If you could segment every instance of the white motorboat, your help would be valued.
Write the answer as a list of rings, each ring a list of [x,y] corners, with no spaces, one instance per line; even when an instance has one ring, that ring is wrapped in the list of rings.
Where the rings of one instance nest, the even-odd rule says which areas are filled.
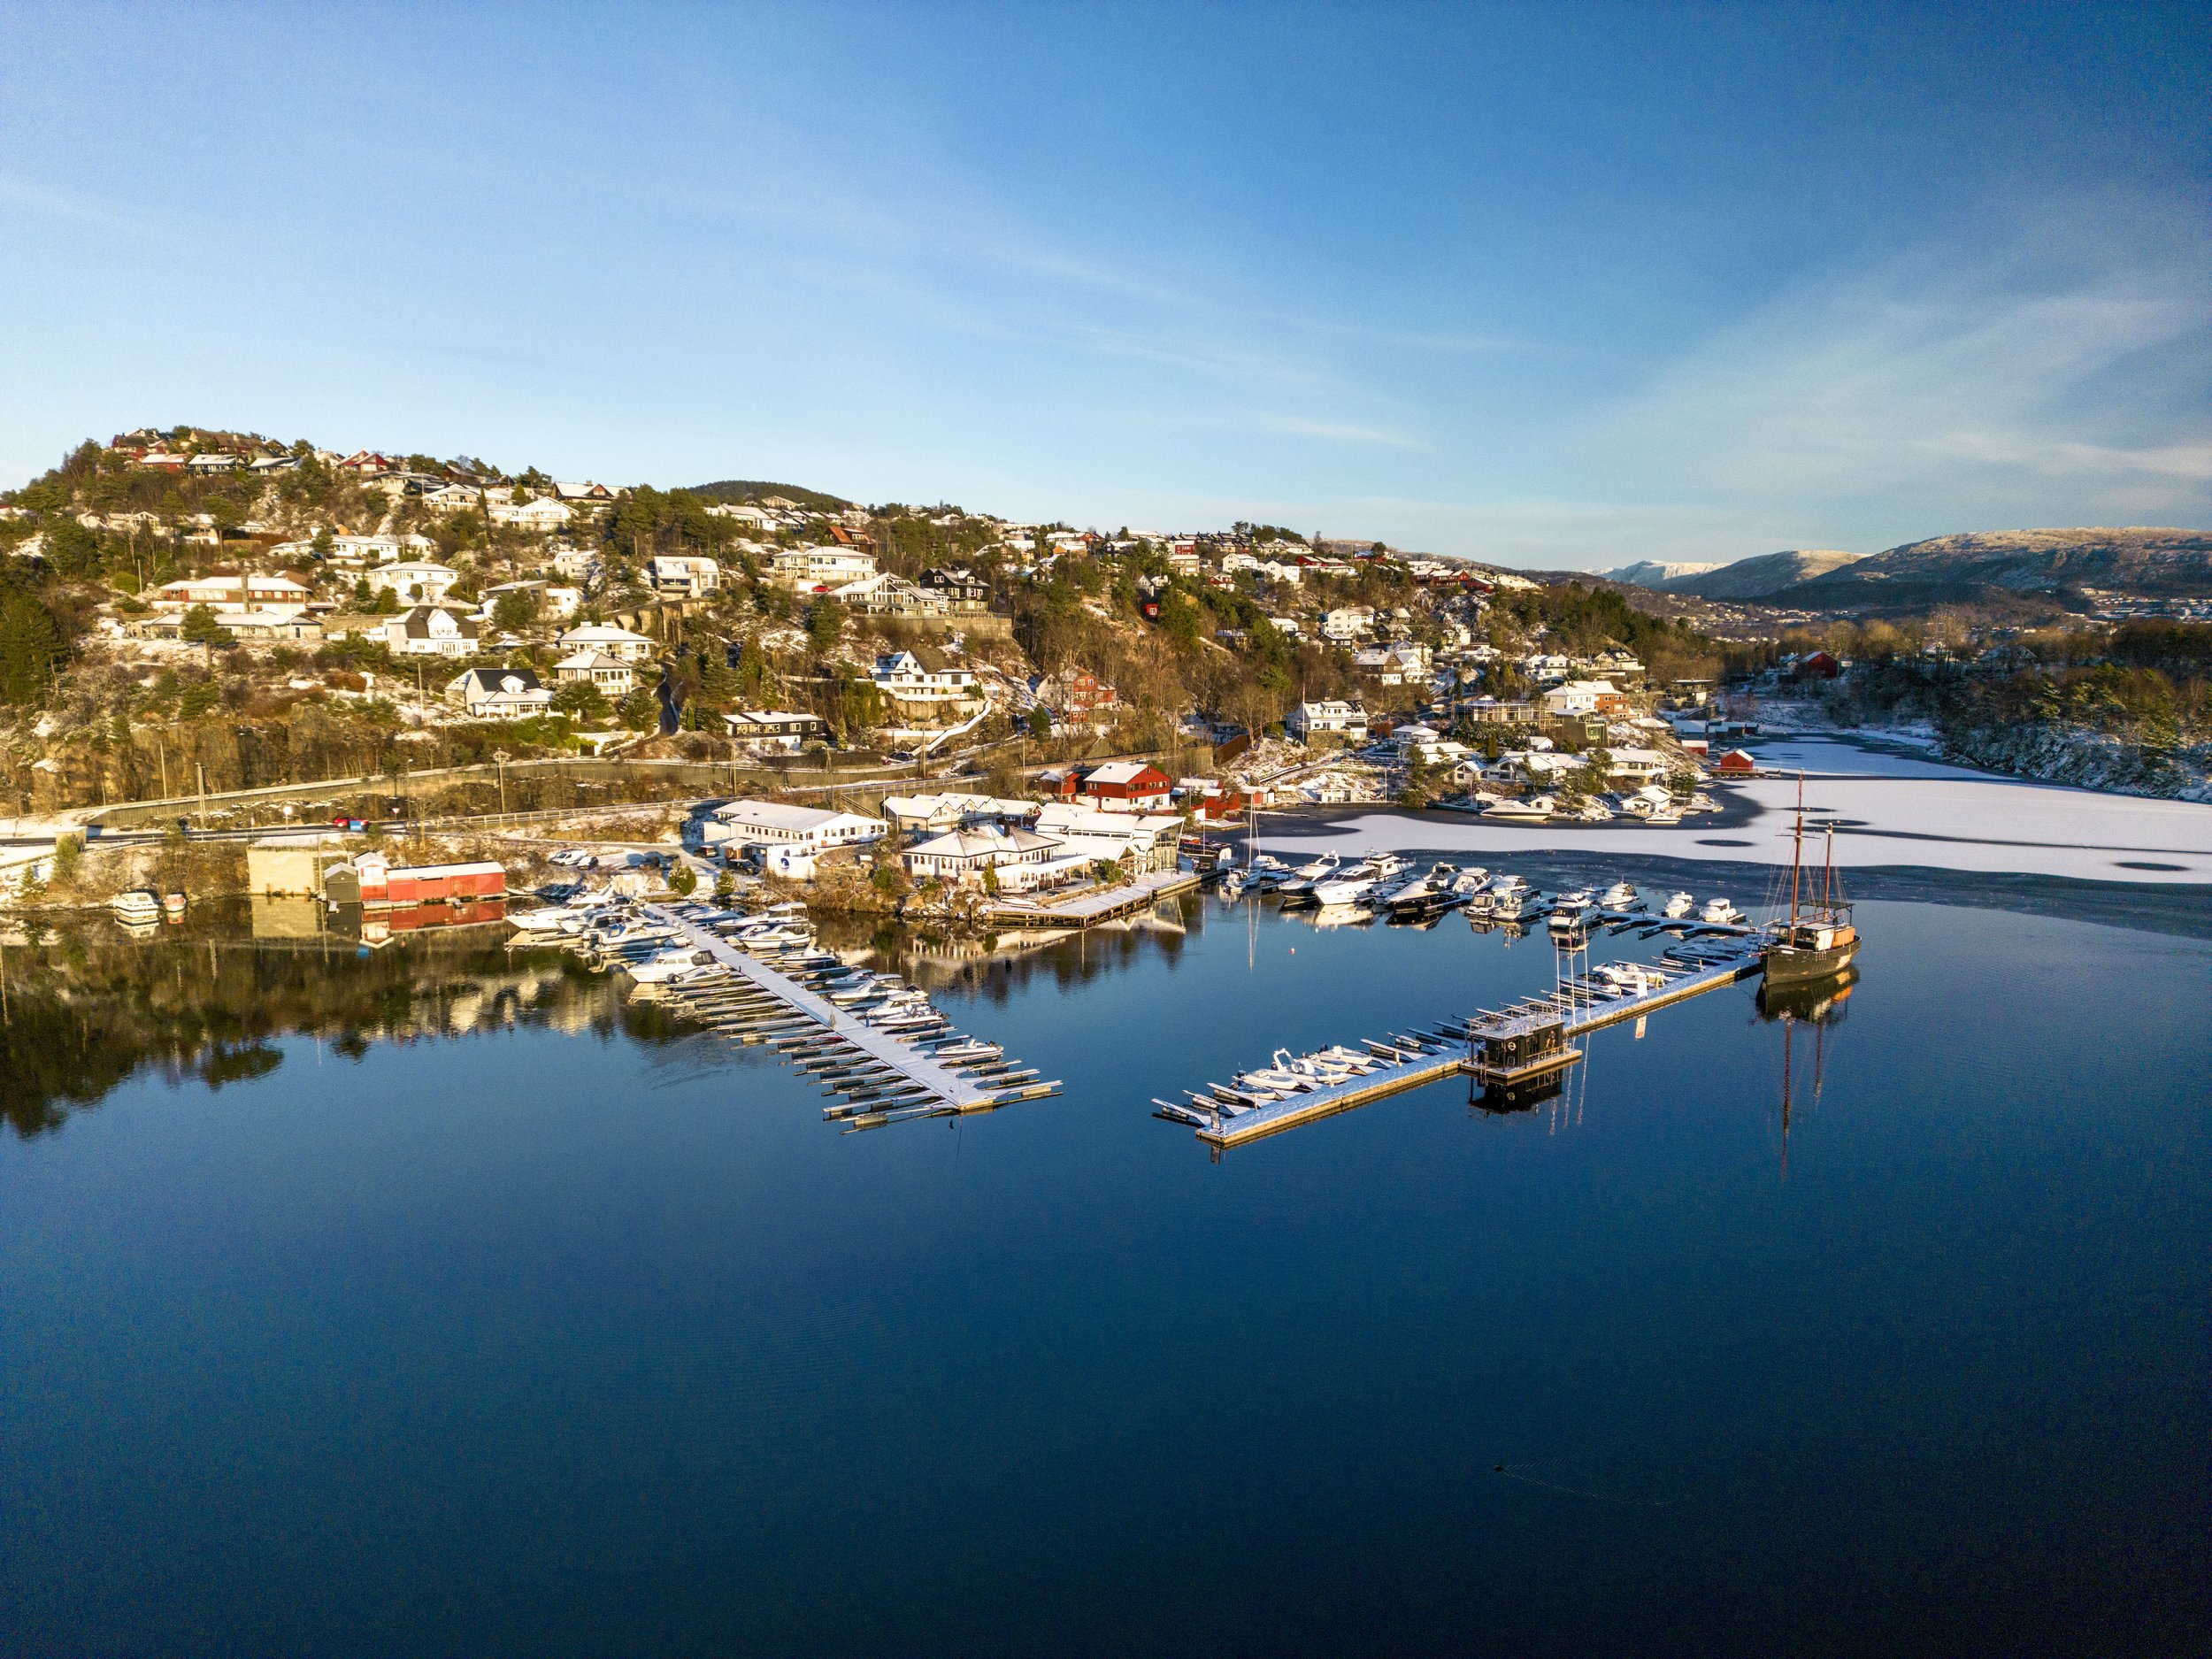
[[[1326,853],[1292,870],[1272,884],[1272,890],[1285,898],[1309,894],[1317,883],[1333,875],[1343,863],[1340,854]]]
[[[158,895],[150,889],[136,888],[119,893],[110,902],[109,909],[120,920],[143,922],[157,919],[163,909]]]
[[[1645,908],[1643,901],[1635,887],[1626,880],[1617,880],[1599,896],[1598,904],[1603,910],[1619,912],[1633,911]]]
[[[1542,907],[1541,897],[1532,890],[1525,889],[1501,894],[1494,891],[1488,915],[1492,920],[1502,923],[1519,923],[1526,921],[1538,913]]]
[[[1489,879],[1490,872],[1482,866],[1467,866],[1457,870],[1448,885],[1452,893],[1471,898],[1484,888]]]
[[[1561,894],[1553,907],[1549,925],[1555,932],[1571,932],[1584,926],[1597,915],[1597,905],[1592,894],[1586,889],[1578,889]]]
[[[623,970],[632,979],[642,985],[670,981],[694,970],[714,965],[714,957],[703,949],[677,949],[661,951],[641,961],[624,964]]]
[[[1690,893],[1678,891],[1671,895],[1663,912],[1667,918],[1678,918],[1687,917],[1695,907],[1694,896]]]
[[[1744,920],[1743,914],[1724,896],[1716,896],[1705,905],[1700,916],[1701,922],[1714,926],[1732,926],[1740,924]]]
[[[1313,900],[1324,908],[1352,904],[1363,897],[1386,878],[1384,871],[1373,860],[1363,860],[1317,884],[1310,890]]]

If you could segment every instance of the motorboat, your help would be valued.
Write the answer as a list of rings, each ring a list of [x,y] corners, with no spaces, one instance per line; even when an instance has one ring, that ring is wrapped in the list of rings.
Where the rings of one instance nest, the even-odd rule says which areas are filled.
[[[161,915],[162,906],[158,897],[151,889],[134,888],[119,894],[110,901],[109,908],[118,918],[126,921],[143,922],[155,920]]]
[[[1454,879],[1458,872],[1448,864],[1438,864],[1426,872],[1398,885],[1386,896],[1377,900],[1378,908],[1385,910],[1394,918],[1417,917],[1436,913],[1463,902],[1463,896],[1455,890]]]
[[[704,949],[677,949],[660,951],[641,961],[625,963],[623,972],[641,985],[672,981],[690,971],[715,965],[715,958]]]
[[[1340,854],[1325,853],[1316,858],[1290,871],[1271,885],[1272,890],[1284,898],[1304,895],[1311,892],[1317,883],[1328,878],[1337,872],[1343,862]]]
[[[1552,908],[1549,924],[1554,932],[1567,933],[1582,928],[1596,916],[1598,908],[1593,895],[1586,889],[1578,889],[1561,894]]]
[[[1483,889],[1489,879],[1490,872],[1482,866],[1466,866],[1457,870],[1449,883],[1450,890],[1455,894],[1471,898]]]
[[[1678,891],[1670,897],[1663,910],[1663,915],[1669,918],[1678,918],[1687,917],[1696,906],[1693,895],[1686,892]]]
[[[1364,896],[1380,882],[1386,879],[1386,872],[1376,860],[1363,860],[1317,884],[1310,889],[1313,901],[1324,907],[1352,904]]]
[[[1701,922],[1711,926],[1733,926],[1740,924],[1744,919],[1743,914],[1725,896],[1717,896],[1708,902],[1700,914]]]
[[[1644,909],[1645,905],[1636,887],[1627,880],[1617,880],[1600,895],[1597,902],[1601,910],[1610,912],[1631,912]]]
[[[1540,896],[1532,889],[1524,889],[1501,894],[1494,890],[1488,915],[1490,919],[1501,923],[1518,924],[1530,919],[1544,908]]]

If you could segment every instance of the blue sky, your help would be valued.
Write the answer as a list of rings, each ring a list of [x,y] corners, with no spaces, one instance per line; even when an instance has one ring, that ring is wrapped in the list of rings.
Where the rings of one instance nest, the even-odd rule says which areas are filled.
[[[84,436],[182,420],[633,482],[775,477],[872,501],[933,501],[1101,526],[1194,527],[1246,518],[1540,567],[1729,558],[1784,547],[1876,548],[1960,529],[2088,523],[2212,525],[2212,28],[2202,8],[1489,7],[63,8],[0,10],[0,485],[22,482]]]

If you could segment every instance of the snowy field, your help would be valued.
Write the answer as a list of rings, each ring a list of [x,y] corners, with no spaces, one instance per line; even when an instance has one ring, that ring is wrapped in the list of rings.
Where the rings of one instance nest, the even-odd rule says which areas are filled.
[[[1573,851],[1770,864],[1786,857],[1786,839],[1801,769],[1809,818],[1837,821],[1837,863],[1851,868],[1906,867],[2038,875],[2106,882],[2212,884],[2212,806],[2110,794],[2012,778],[1832,739],[1774,738],[1751,746],[1763,766],[1793,775],[1711,787],[1725,811],[1661,829],[1624,824],[1521,827],[1443,813],[1368,812],[1327,821],[1262,823],[1263,849],[1316,838],[1361,849],[1486,853]]]

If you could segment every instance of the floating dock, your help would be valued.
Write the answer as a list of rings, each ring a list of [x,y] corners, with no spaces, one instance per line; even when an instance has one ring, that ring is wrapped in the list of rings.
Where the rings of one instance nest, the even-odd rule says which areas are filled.
[[[757,957],[672,908],[652,904],[641,910],[690,948],[706,953],[721,972],[670,986],[664,995],[702,1022],[733,1041],[766,1045],[825,1082],[848,1103],[826,1109],[826,1116],[858,1128],[918,1117],[980,1111],[1057,1094],[1062,1086],[1006,1059],[999,1046],[964,1036],[933,1010],[870,1012],[841,1008],[769,960]]]
[[[1253,1090],[1217,1085],[1203,1094],[1187,1091],[1192,1106],[1160,1102],[1163,1116],[1187,1123],[1197,1118],[1196,1138],[1217,1148],[1246,1143],[1456,1074],[1471,1074],[1488,1083],[1517,1085],[1560,1071],[1582,1057],[1570,1044],[1574,1038],[1677,1003],[1762,972],[1764,958],[1755,949],[1705,964],[1654,964],[1635,969],[1648,983],[1628,994],[1590,975],[1561,981],[1545,996],[1360,1046],[1378,1064],[1352,1077],[1279,1093],[1279,1097],[1252,1104],[1237,1097]]]
[[[1202,879],[1192,872],[1159,872],[1139,877],[1131,886],[1087,890],[1052,905],[1016,899],[1002,899],[986,909],[983,919],[996,926],[1078,930],[1144,911],[1161,900],[1198,888]]]

